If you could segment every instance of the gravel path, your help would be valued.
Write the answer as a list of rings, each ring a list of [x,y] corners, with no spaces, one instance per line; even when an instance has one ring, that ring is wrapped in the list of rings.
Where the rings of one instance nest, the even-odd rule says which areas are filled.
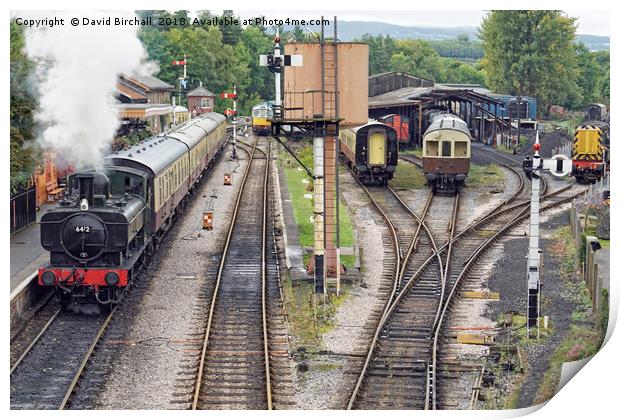
[[[540,228],[543,235],[542,247],[545,258],[542,295],[543,301],[542,315],[548,315],[553,328],[550,336],[539,343],[532,343],[525,347],[525,358],[529,366],[527,370],[529,374],[524,381],[518,401],[518,408],[532,406],[539,385],[549,365],[549,361],[555,349],[564,338],[571,323],[571,315],[576,307],[575,298],[569,295],[558,273],[561,262],[551,254],[550,249],[552,242],[549,236],[551,231],[568,224],[568,213],[565,211],[557,212],[553,216],[545,216]],[[526,312],[525,279],[525,260],[528,244],[528,238],[524,237],[506,241],[503,245],[503,253],[494,271],[489,280],[489,288],[500,292],[502,299],[491,303],[488,308],[486,315],[496,320],[501,314],[511,311],[516,311],[522,314]],[[519,230],[525,229],[523,225]]]

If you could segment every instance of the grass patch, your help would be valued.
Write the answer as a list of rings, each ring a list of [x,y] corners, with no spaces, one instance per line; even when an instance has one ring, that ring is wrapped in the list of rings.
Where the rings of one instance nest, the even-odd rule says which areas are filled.
[[[498,144],[495,146],[495,150],[500,152],[503,153],[512,155],[513,153],[513,149],[502,144]]]
[[[597,236],[596,233],[596,227],[592,226],[588,226],[582,233],[586,236]],[[600,244],[602,248],[610,248],[610,240],[608,239],[602,239],[597,237]]]
[[[605,329],[595,327],[591,312],[592,308],[588,289],[580,274],[576,265],[579,260],[579,250],[572,239],[569,227],[561,227],[554,232],[554,242],[550,253],[560,260],[559,274],[570,296],[574,297],[577,307],[571,315],[571,324],[567,335],[555,350],[551,358],[549,367],[539,387],[534,403],[538,404],[548,400],[553,397],[561,374],[562,363],[578,360],[594,355],[599,349],[602,343]]]
[[[492,187],[503,188],[505,180],[505,174],[499,165],[494,164],[488,165],[481,165],[471,164],[469,173],[465,182],[468,187],[476,188],[477,187]]]
[[[305,195],[312,195],[312,191],[307,190],[307,184],[302,181],[307,178],[305,171],[300,171],[296,168],[284,168],[286,178],[294,212],[295,220],[298,226],[299,232],[300,242],[302,246],[313,246],[314,234],[314,227],[311,219],[314,213],[313,198],[306,198]],[[341,199],[340,206],[340,242],[341,246],[349,247],[354,245],[352,224],[348,213],[344,204]]]
[[[424,176],[423,172],[420,168],[413,164],[400,160],[395,171],[394,178],[390,181],[390,185],[395,188],[415,189],[426,188],[426,179]]]
[[[415,148],[417,149],[409,150],[408,153],[413,155],[419,158],[422,158],[422,148]]]
[[[554,126],[558,126],[563,128],[570,134],[574,133],[575,130],[577,125],[580,124],[580,120],[574,119],[567,119],[565,120],[551,120],[550,123]]]
[[[524,380],[521,380],[512,390],[508,397],[506,399],[502,409],[517,409],[521,392],[523,385]]]
[[[552,398],[555,393],[556,388],[560,378],[562,363],[566,362],[579,360],[591,356],[597,352],[600,347],[601,338],[598,332],[586,327],[582,327],[575,325],[571,325],[568,335],[556,349],[551,359],[549,368],[545,373],[533,404],[540,404]]]
[[[289,167],[282,164],[293,208],[295,220],[298,227],[300,245],[303,247],[312,247],[314,244],[314,226],[311,219],[314,214],[314,206],[312,198],[307,198],[308,195],[312,195],[313,191],[308,191],[310,181],[305,171],[301,170],[297,166]],[[353,228],[349,213],[343,201],[341,199],[339,208],[340,220],[340,247],[350,247],[354,246]],[[343,257],[342,260],[346,267],[353,267],[355,259],[351,260]],[[304,254],[304,263],[307,264],[310,257]],[[304,180],[309,180],[305,184]]]
[[[345,267],[354,267],[355,265],[356,258],[355,255],[341,255],[340,260],[341,258],[341,263],[345,265]]]

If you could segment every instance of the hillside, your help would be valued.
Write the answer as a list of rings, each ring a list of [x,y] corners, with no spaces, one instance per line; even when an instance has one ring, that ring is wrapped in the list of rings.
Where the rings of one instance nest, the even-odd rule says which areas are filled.
[[[388,35],[393,38],[398,39],[408,38],[413,39],[422,39],[434,41],[453,39],[462,34],[467,34],[471,40],[476,39],[478,28],[466,26],[464,27],[448,27],[442,28],[403,26],[382,22],[346,21],[338,21],[338,38],[342,41],[351,41],[365,34],[378,35]],[[577,34],[577,40],[584,43],[590,51],[609,50],[610,37],[582,34]],[[320,31],[320,27],[315,27],[309,26],[309,28],[316,32]],[[328,34],[331,34],[331,28],[326,28]],[[285,26],[286,31],[294,28]]]

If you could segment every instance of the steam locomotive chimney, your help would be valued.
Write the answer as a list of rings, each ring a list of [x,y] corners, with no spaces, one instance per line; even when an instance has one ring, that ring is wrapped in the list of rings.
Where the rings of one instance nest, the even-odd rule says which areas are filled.
[[[93,206],[94,184],[94,174],[84,174],[79,176],[79,192],[80,200],[86,199],[89,207]]]

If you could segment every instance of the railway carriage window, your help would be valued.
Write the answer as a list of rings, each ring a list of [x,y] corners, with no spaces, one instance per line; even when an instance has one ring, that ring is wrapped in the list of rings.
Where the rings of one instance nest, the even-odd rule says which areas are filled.
[[[454,151],[455,157],[467,157],[467,142],[465,141],[455,141]]]
[[[450,157],[452,156],[451,151],[452,146],[452,142],[448,141],[442,141],[442,157]]]
[[[211,99],[209,98],[201,98],[201,108],[208,108],[212,106],[211,103]]]
[[[431,141],[429,140],[425,143],[426,147],[425,156],[429,156],[434,157],[439,156],[439,142],[437,141]]]

